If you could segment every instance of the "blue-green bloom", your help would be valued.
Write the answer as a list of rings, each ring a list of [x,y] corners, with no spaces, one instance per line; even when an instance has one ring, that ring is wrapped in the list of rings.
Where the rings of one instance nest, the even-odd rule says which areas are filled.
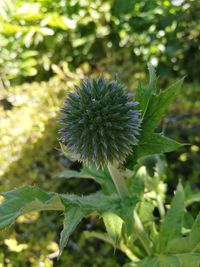
[[[95,164],[99,166],[117,161],[123,162],[128,154],[132,151],[133,145],[137,145],[137,138],[139,134],[140,121],[139,116],[139,111],[134,109],[138,102],[130,102],[129,96],[125,92],[124,85],[120,83],[117,79],[110,81],[101,76],[96,80],[91,80],[87,78],[83,80],[80,87],[76,86],[75,91],[68,94],[64,106],[61,110],[63,116],[59,121],[65,125],[60,131],[62,135],[60,141],[66,145],[69,151],[75,154],[79,155],[80,160],[88,164]]]

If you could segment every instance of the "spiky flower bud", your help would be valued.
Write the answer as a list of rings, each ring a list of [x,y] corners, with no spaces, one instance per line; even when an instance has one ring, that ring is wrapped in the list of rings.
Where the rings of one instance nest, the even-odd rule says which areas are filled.
[[[116,161],[120,161],[122,162],[131,151],[133,145],[137,144],[137,137],[139,134],[139,128],[140,122],[139,115],[139,111],[132,108],[138,103],[136,102],[129,102],[129,98],[124,90],[124,86],[116,79],[112,81],[107,81],[102,75],[96,80],[84,79],[80,87],[76,87],[75,92],[69,94],[65,101],[65,104],[61,111],[64,115],[59,121],[63,123],[64,127],[60,131],[62,134],[60,141],[66,145],[69,150],[75,154],[78,154],[82,161],[88,164],[95,164],[99,166]]]

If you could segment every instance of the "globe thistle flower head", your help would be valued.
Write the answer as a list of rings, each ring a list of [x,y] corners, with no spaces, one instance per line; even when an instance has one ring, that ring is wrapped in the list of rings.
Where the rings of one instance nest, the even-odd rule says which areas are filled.
[[[139,134],[140,119],[139,118],[139,111],[132,108],[137,105],[137,102],[129,102],[129,96],[125,93],[124,86],[116,79],[108,82],[102,75],[96,80],[84,79],[80,87],[76,86],[75,91],[68,94],[68,96],[65,100],[65,104],[61,111],[63,116],[59,121],[65,125],[60,131],[61,135],[60,141],[66,145],[68,150],[74,154],[78,154],[81,161],[87,164],[94,164],[99,167],[114,161],[118,161],[123,162],[128,154],[132,151],[132,146],[137,144],[137,138]]]

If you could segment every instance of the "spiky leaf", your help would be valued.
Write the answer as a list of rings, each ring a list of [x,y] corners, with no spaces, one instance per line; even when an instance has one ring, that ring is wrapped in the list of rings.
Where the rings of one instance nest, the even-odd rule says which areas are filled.
[[[120,209],[120,201],[119,197],[115,194],[109,196],[104,194],[100,192],[86,196],[79,196],[71,194],[61,194],[46,192],[39,188],[34,186],[26,186],[21,188],[10,191],[6,193],[0,193],[4,198],[3,202],[0,206],[0,230],[8,226],[14,222],[19,216],[32,211],[51,210],[63,211],[64,207],[69,209],[72,208],[80,208],[84,212],[99,212],[114,211],[118,212]]]
[[[141,109],[142,119],[141,130],[139,138],[139,142],[133,149],[133,154],[129,155],[126,162],[126,166],[131,169],[140,157],[147,155],[163,153],[172,151],[180,147],[182,145],[177,142],[162,135],[154,133],[154,132],[166,110],[169,105],[179,92],[183,82],[183,78],[170,86],[165,90],[156,93],[156,78],[155,71],[152,65],[149,65],[149,84],[146,86],[142,86],[140,83],[136,91],[135,99],[139,102],[138,109]]]
[[[60,256],[62,252],[68,241],[69,237],[74,230],[78,224],[82,219],[84,217],[84,213],[81,209],[77,207],[78,208],[73,208],[65,210],[64,215],[63,229],[60,236],[59,252],[59,256]]]
[[[90,165],[92,166],[83,166],[82,170],[80,172],[72,170],[66,170],[62,172],[56,174],[55,176],[61,178],[75,178],[92,179],[101,185],[102,188],[105,193],[109,193],[109,194],[115,191],[115,188],[111,178],[108,170],[107,167],[101,169],[97,169],[95,165]]]
[[[174,151],[184,145],[182,144],[181,144],[170,138],[164,136],[164,135],[156,133],[154,133],[148,138],[146,138],[140,141],[140,144],[135,151],[137,151],[135,153],[137,158],[140,158],[147,155],[159,154]]]
[[[64,207],[58,195],[53,193],[48,193],[36,187],[32,186],[28,186],[10,191],[6,193],[0,193],[4,198],[4,202],[0,206],[0,230],[8,226],[14,222],[17,218],[19,216],[31,211],[50,210],[63,210]]]
[[[142,128],[141,138],[142,140],[145,136],[147,139],[159,123],[167,108],[172,101],[177,95],[179,92],[183,82],[183,79],[181,79],[176,82],[170,86],[165,90],[163,90],[158,94],[152,93],[152,96],[149,101],[143,121]]]

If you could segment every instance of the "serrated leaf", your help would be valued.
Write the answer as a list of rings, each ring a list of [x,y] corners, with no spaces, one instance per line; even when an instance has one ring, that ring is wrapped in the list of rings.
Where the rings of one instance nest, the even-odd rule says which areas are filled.
[[[65,210],[64,215],[63,229],[60,236],[59,253],[59,257],[61,256],[62,252],[68,241],[69,237],[79,223],[81,221],[85,214],[84,213],[80,208],[71,208],[67,210]]]
[[[184,214],[184,193],[183,189],[181,185],[179,185],[177,189],[176,193],[172,201],[171,207],[167,213],[167,214],[162,225],[161,226],[159,234],[158,249],[159,252],[161,253],[165,251],[168,244],[172,239],[176,238],[181,237],[181,230],[183,222]]]
[[[113,192],[115,192],[115,187],[113,183],[112,179],[108,170],[107,167],[96,169],[98,168],[94,165],[90,165],[92,166],[84,166],[82,170],[81,169],[81,173],[85,175],[90,175],[88,176],[93,177],[94,180],[101,185],[103,192],[110,194]]]
[[[174,140],[164,136],[164,135],[156,133],[153,133],[151,136],[145,139],[145,138],[142,140],[137,148],[135,153],[137,158],[138,159],[144,156],[149,155],[164,153],[173,151],[179,148],[184,145],[179,143]]]
[[[21,188],[10,191],[5,193],[0,193],[4,198],[4,202],[0,206],[0,230],[8,226],[14,222],[17,218],[19,216],[28,212],[34,211],[47,210],[63,210],[64,207],[57,194],[53,193],[48,193],[36,187],[32,186],[26,186]]]
[[[62,178],[75,178],[92,179],[101,185],[102,189],[105,193],[109,193],[109,194],[116,190],[115,189],[115,188],[109,173],[106,167],[103,169],[98,169],[93,165],[91,166],[83,166],[82,170],[80,172],[72,170],[66,170],[62,172],[55,174],[55,177]]]
[[[179,92],[183,82],[183,79],[181,79],[176,82],[170,86],[165,90],[161,91],[158,95],[154,94],[153,93],[148,103],[142,125],[141,141],[142,141],[144,137],[148,138],[159,123],[161,118],[164,114],[166,110],[166,109]]]
[[[120,200],[117,194],[109,195],[105,195],[101,192],[97,192],[97,193],[86,196],[79,196],[71,194],[61,194],[46,192],[39,188],[34,186],[26,186],[21,188],[10,191],[5,193],[0,193],[4,198],[3,202],[0,206],[0,230],[8,226],[14,222],[19,216],[32,211],[50,210],[54,210],[63,211],[65,207],[72,208],[79,208],[87,212],[92,212],[119,211],[120,209]]]
[[[136,88],[135,100],[139,102],[138,109],[142,110],[141,111],[141,117],[142,121],[140,135],[138,145],[133,147],[133,153],[127,157],[126,166],[132,170],[134,165],[140,157],[147,155],[163,153],[173,151],[181,146],[179,143],[160,134],[158,136],[153,132],[158,125],[167,108],[172,101],[180,91],[181,86],[183,82],[183,78],[170,86],[166,89],[156,94],[156,77],[155,70],[153,66],[149,65],[149,83],[146,87],[139,84],[137,90]],[[155,139],[157,138],[157,142]]]
[[[112,211],[119,210],[120,208],[120,199],[118,195],[117,194],[113,194],[109,196],[108,195],[104,195],[103,193],[99,191],[99,192],[85,196],[81,196],[65,194],[61,194],[62,199],[63,203],[67,206],[67,205],[75,207],[79,207],[83,210],[92,212],[95,211],[103,212],[108,211]]]
[[[141,116],[142,120],[144,118],[148,108],[150,100],[152,96],[156,89],[156,75],[154,67],[150,64],[148,64],[149,76],[149,84],[146,86],[142,86],[139,82],[137,89],[136,88],[135,100],[139,102],[138,109],[141,110]]]
[[[108,233],[108,234],[113,241],[115,247],[116,247],[120,239],[122,230],[123,221],[117,214],[110,212],[106,212],[102,214],[102,216],[106,229],[106,230]]]

